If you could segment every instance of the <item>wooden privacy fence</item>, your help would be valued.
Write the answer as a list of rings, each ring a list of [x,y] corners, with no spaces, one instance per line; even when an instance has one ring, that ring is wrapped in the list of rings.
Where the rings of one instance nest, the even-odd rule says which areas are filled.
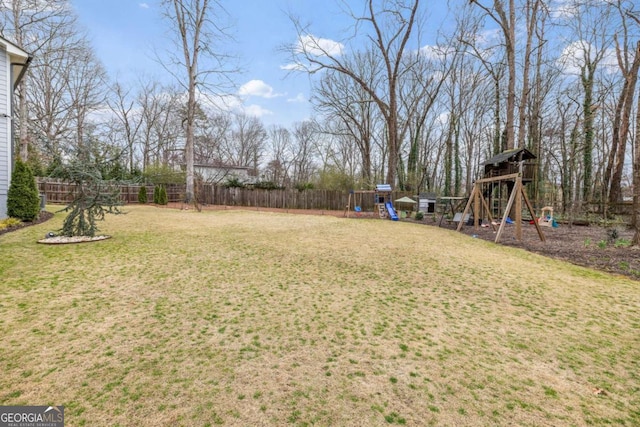
[[[209,184],[196,185],[196,196],[199,202],[204,205],[215,205],[294,209],[333,210],[344,210],[347,204],[349,195],[347,191],[331,190],[309,190],[299,191],[295,189],[284,189],[274,190],[239,188],[230,188]],[[59,180],[38,178],[38,186],[40,193],[46,196],[47,203],[68,203],[72,200],[76,185]],[[123,203],[138,203],[138,192],[142,185],[132,184],[120,184],[120,198]],[[171,184],[165,186],[169,202],[180,203],[184,200],[185,190],[185,185]],[[356,203],[365,211],[374,211],[373,195],[366,195],[357,199]],[[154,185],[147,185],[147,198],[150,204],[153,199]],[[392,200],[411,194],[404,192],[393,192]]]
[[[49,179],[45,180],[39,178],[37,181],[39,193],[45,195],[47,203],[64,204],[71,202],[76,189],[76,185],[59,180],[53,180]],[[118,185],[120,192],[120,198],[123,203],[138,203],[138,191],[142,185]],[[154,187],[151,185],[147,185],[147,196],[149,201],[152,201]]]

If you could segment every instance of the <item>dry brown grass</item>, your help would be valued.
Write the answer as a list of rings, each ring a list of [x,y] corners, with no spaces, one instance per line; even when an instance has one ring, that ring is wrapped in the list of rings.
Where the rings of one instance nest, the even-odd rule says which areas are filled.
[[[307,216],[235,211],[202,213],[132,206],[127,215],[108,217],[101,229],[114,238],[102,242],[57,246],[38,245],[34,242],[62,223],[60,214],[51,222],[0,237],[0,405],[64,404],[67,426],[196,426],[219,425],[256,426],[305,425],[368,426],[393,424],[451,426],[504,425],[532,426],[640,424],[640,300],[638,283],[434,228],[387,221],[358,221],[325,216]]]

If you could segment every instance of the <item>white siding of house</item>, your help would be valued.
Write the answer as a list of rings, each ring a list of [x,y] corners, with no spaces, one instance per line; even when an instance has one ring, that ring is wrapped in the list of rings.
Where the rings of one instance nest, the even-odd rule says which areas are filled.
[[[216,183],[224,182],[231,178],[236,178],[242,182],[250,182],[250,177],[246,168],[222,167],[199,165],[194,165],[194,170],[205,182]]]
[[[6,218],[7,196],[10,178],[11,160],[11,140],[10,136],[11,124],[10,119],[5,117],[0,117],[0,219]],[[0,45],[0,115],[6,114],[10,116],[10,85],[9,66],[10,62],[9,57],[4,46]]]

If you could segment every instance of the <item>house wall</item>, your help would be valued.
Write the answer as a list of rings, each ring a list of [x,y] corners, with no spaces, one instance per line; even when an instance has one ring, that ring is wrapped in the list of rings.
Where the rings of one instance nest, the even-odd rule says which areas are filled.
[[[196,165],[194,168],[195,173],[199,174],[205,182],[214,183],[224,183],[230,178],[234,177],[243,182],[249,181],[249,175],[247,170],[243,168],[242,169],[226,168],[219,168],[207,166],[207,167]]]
[[[10,104],[10,86],[9,65],[10,63],[8,55],[4,46],[0,45],[0,215],[0,219],[6,218],[7,214],[7,195],[9,186],[11,165],[11,139],[10,137],[11,123],[10,119],[6,117],[1,117],[4,114],[11,115]]]

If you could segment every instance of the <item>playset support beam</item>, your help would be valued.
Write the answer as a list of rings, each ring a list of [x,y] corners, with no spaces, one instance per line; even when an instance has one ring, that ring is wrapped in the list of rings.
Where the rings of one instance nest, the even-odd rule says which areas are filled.
[[[499,181],[516,181],[506,207],[498,230],[496,236],[495,243],[499,242],[505,226],[508,215],[515,203],[515,234],[518,241],[522,241],[522,202],[524,201],[533,221],[541,241],[546,241],[545,237],[536,219],[532,206],[524,189],[521,174],[517,173],[496,177],[481,179],[476,181],[462,215],[462,219],[469,213],[469,209],[472,209],[474,220],[474,229],[479,230],[479,219],[482,214],[480,207],[481,203],[488,216],[490,222],[493,227],[493,221],[488,204],[482,194],[482,188],[483,184]],[[460,221],[456,231],[461,231],[464,221]]]

